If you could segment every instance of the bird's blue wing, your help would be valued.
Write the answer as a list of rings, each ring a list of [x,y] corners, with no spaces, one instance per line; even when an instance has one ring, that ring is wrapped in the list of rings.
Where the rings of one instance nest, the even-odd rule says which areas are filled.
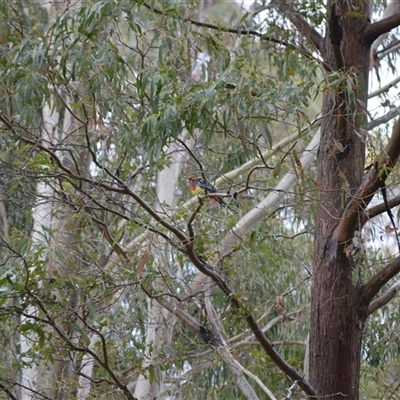
[[[209,193],[215,193],[219,191],[213,186],[213,185],[201,178],[198,178],[197,181],[198,186]]]

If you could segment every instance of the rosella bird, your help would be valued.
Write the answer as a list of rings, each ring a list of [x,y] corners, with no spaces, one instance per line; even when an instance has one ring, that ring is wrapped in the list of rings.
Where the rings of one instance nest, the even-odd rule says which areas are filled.
[[[190,190],[191,190],[192,194],[197,195],[218,193],[218,190],[210,183],[201,178],[197,177],[193,175],[189,175],[187,178]],[[233,211],[234,211],[223,199],[222,197],[216,196],[211,198],[212,200],[220,204],[221,206],[226,207]]]

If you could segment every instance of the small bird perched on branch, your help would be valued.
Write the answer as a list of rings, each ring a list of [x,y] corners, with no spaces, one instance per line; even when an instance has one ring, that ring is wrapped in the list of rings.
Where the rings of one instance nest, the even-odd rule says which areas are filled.
[[[206,181],[202,178],[197,177],[194,175],[188,175],[187,180],[192,194],[196,195],[209,194],[218,193],[219,191],[210,183]],[[222,197],[218,196],[214,196],[210,198],[222,206],[228,208],[232,211],[234,211],[223,199]]]

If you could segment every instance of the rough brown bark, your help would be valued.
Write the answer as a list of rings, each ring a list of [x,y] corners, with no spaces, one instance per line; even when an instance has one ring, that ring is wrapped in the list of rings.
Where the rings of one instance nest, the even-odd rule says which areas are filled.
[[[351,93],[348,88],[328,91],[324,94],[323,114],[326,115],[321,126],[322,135],[318,158],[318,182],[322,188],[320,195],[320,205],[316,215],[317,221],[314,249],[314,259],[310,340],[310,383],[315,387],[319,399],[332,400],[336,399],[357,400],[359,393],[360,361],[362,331],[367,314],[365,307],[359,307],[360,291],[360,283],[352,279],[357,266],[357,257],[349,243],[338,243],[331,238],[348,202],[361,184],[364,170],[365,144],[362,138],[356,132],[365,119],[362,109],[354,119],[358,102],[349,100],[354,96],[366,104],[367,98],[369,55],[370,44],[360,39],[360,33],[368,22],[369,14],[369,1],[358,0],[350,3],[331,1],[329,5],[330,15],[325,61],[334,63],[336,69],[349,75],[358,76],[353,81]]]

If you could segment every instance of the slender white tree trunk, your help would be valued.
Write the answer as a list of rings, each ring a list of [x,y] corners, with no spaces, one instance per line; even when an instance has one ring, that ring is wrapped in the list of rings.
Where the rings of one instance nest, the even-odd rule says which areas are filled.
[[[156,301],[152,299],[148,299],[148,313],[146,343],[146,349],[152,349],[147,352],[143,366],[145,368],[150,366],[159,354],[162,346],[169,345],[171,341],[175,318]],[[176,203],[176,189],[181,168],[184,161],[182,155],[178,151],[178,147],[173,143],[167,150],[172,152],[172,157],[170,166],[159,173],[157,179],[157,195],[159,204],[156,208],[163,212],[167,212],[175,207]],[[152,383],[145,375],[140,375],[135,389],[134,396],[140,400],[149,400],[158,398],[162,387],[163,378],[161,370],[157,368],[155,380]],[[153,257],[153,265],[159,267],[161,274],[170,274],[170,263],[171,257],[169,245],[160,239],[156,239],[159,245],[153,245],[154,252]],[[156,288],[163,283],[161,277],[153,283],[153,288]]]
[[[37,204],[33,211],[33,225],[32,246],[43,247],[48,245],[49,239],[46,232],[53,227],[54,222],[52,214],[52,206],[51,199],[53,192],[51,186],[44,181],[40,181],[37,185]],[[37,390],[38,378],[38,365],[34,363],[31,356],[28,356],[33,344],[37,339],[36,335],[31,334],[27,335],[21,335],[20,342],[20,351],[22,355],[28,355],[22,358],[30,365],[21,371],[20,384],[21,382],[20,400],[27,400],[32,399],[32,390]],[[59,120],[59,114],[46,104],[43,108],[43,121],[42,140],[53,143],[57,138],[58,131],[57,127]],[[37,308],[32,305],[25,310],[25,314],[35,316],[37,313]],[[28,317],[21,317],[21,325],[27,322],[34,323],[33,319]]]

